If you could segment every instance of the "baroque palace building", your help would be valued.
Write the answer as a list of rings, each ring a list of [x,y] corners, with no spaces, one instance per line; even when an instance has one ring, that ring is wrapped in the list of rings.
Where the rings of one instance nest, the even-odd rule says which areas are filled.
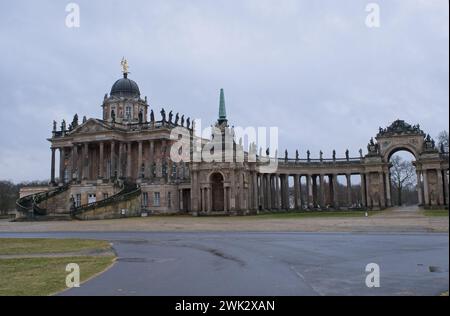
[[[381,209],[392,206],[389,158],[398,150],[406,150],[414,155],[417,175],[417,191],[419,204],[428,207],[448,207],[449,200],[448,179],[449,166],[448,155],[443,148],[436,148],[434,141],[420,129],[419,125],[411,125],[399,119],[386,128],[380,128],[375,138],[370,140],[365,155],[361,150],[358,157],[350,157],[347,150],[344,158],[337,158],[335,151],[332,158],[311,158],[309,151],[306,158],[300,158],[298,153],[291,159],[286,151],[283,158],[270,158],[269,150],[257,154],[256,145],[252,143],[246,151],[241,142],[235,140],[234,131],[228,127],[223,89],[220,94],[219,117],[215,125],[216,134],[209,140],[196,137],[194,122],[183,115],[159,111],[157,119],[146,98],[142,98],[137,83],[128,78],[128,65],[123,61],[123,77],[114,83],[109,94],[105,94],[102,105],[102,119],[84,117],[80,123],[76,114],[68,126],[64,120],[59,127],[53,122],[52,137],[48,139],[51,144],[51,174],[49,188],[22,188],[17,205],[17,217],[25,219],[56,216],[89,219],[115,218],[163,213],[220,214],[253,214],[263,210],[316,209]],[[222,157],[207,161],[201,158],[206,147],[210,153],[221,148]],[[338,184],[338,176],[345,177],[346,186]],[[351,184],[354,175],[359,176],[358,186]],[[181,154],[182,159],[173,159],[173,150]],[[178,148],[182,137],[186,141]],[[59,166],[55,164],[59,154]],[[267,168],[275,163],[276,168]]]

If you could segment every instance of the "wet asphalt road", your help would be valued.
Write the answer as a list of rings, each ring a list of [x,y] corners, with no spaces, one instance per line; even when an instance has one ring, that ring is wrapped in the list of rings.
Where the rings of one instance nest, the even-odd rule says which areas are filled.
[[[77,288],[66,291],[61,295],[189,295],[200,296],[223,295],[266,295],[270,296],[281,295],[437,295],[449,289],[449,234],[384,234],[318,233],[165,233],[120,232],[110,233],[0,233],[0,237],[78,237],[110,240],[119,258],[111,269]],[[366,275],[365,268],[368,263],[377,263],[380,267],[380,288],[368,288],[365,284]]]

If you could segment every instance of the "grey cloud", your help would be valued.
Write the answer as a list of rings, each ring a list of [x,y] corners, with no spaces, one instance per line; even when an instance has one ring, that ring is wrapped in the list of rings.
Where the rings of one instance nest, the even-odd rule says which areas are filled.
[[[280,126],[280,146],[293,152],[298,148],[304,153],[308,148],[315,154],[321,149],[328,154],[334,149],[343,154],[348,147],[354,155],[383,126],[398,118],[419,124],[433,136],[449,126],[448,59],[448,2],[444,0],[376,1],[381,7],[381,29],[369,29],[364,25],[366,1],[309,1],[291,0],[203,1],[75,1],[81,6],[81,28],[69,29],[64,26],[65,2],[18,0],[0,12],[0,40],[2,59],[0,66],[0,84],[2,95],[0,102],[0,145],[3,149],[0,156],[0,178],[9,178],[17,181],[48,178],[50,161],[49,143],[45,139],[50,136],[52,120],[71,119],[74,113],[91,117],[101,117],[100,105],[103,96],[120,75],[119,60],[126,55],[130,64],[131,77],[138,82],[142,94],[148,96],[150,104],[158,109],[163,106],[203,120],[204,124],[216,120],[219,88],[225,88],[228,113],[232,124],[239,126]]]

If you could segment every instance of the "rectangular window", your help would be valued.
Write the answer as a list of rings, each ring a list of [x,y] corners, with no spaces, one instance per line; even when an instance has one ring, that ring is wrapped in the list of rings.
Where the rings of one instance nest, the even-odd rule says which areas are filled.
[[[142,205],[142,207],[147,207],[148,205],[148,194],[147,192],[143,192]]]
[[[153,204],[155,207],[159,207],[160,205],[160,193],[158,192],[154,192],[154,199]]]
[[[107,199],[109,196],[109,194],[107,193],[103,193],[103,199]]]
[[[82,206],[81,205],[81,194],[76,194],[75,206],[78,207]]]
[[[95,203],[96,201],[96,194],[88,194],[88,204]]]
[[[168,197],[167,195],[168,201],[167,199],[168,207],[169,208],[171,208],[171,192],[168,192]]]

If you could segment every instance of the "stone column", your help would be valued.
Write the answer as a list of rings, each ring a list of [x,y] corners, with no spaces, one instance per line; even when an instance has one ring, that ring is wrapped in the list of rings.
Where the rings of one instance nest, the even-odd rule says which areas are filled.
[[[116,167],[116,163],[115,146],[115,142],[113,141],[111,141],[110,148],[110,154],[111,168],[110,173],[108,176],[109,180],[110,178],[115,176],[117,170]]]
[[[154,155],[154,141],[152,140],[150,140],[149,145],[149,153],[148,162],[149,178],[152,179],[153,179],[153,175],[154,169],[153,171]]]
[[[365,186],[366,198],[366,202],[367,206],[372,208],[373,206],[373,201],[371,196],[370,187],[370,173],[366,173],[364,177],[365,177]]]
[[[422,187],[421,172],[420,170],[416,170],[417,183],[417,187],[418,201],[419,206],[422,206],[423,204],[423,191]]]
[[[203,212],[204,210],[204,195],[203,188],[200,188],[199,192],[200,192],[198,207],[198,211]]]
[[[227,191],[227,187],[222,188],[224,189],[223,196],[224,194],[224,211],[227,212],[228,212],[228,204]]]
[[[327,201],[330,206],[333,206],[334,197],[333,186],[333,182],[332,175],[329,174],[328,177],[328,201]]]
[[[352,207],[352,195],[351,174],[346,174],[347,188],[347,204],[348,208]]]
[[[127,144],[127,155],[126,170],[126,174],[127,178],[131,178],[131,172],[132,174],[131,165],[131,154],[132,144],[133,143],[129,142]]]
[[[325,176],[322,174],[320,174],[320,200],[321,208],[325,208],[326,204],[325,199]]]
[[[337,179],[338,175],[337,174],[333,174],[332,177],[333,196],[333,200],[334,208],[337,209],[340,207],[339,202],[338,186],[338,182]]]
[[[89,158],[89,147],[88,149],[89,144],[88,143],[84,143],[83,154],[83,180],[87,180],[90,178],[89,169],[90,165]]]
[[[287,174],[288,175],[284,175],[284,188],[285,188],[284,193],[283,200],[284,198],[285,210],[288,211],[289,211],[290,207],[289,198],[289,175]]]
[[[380,190],[380,195],[379,193],[380,199],[380,208],[384,208],[386,206],[385,201],[385,190],[384,177],[383,172],[379,172],[379,176]]]
[[[191,207],[192,211],[196,212],[200,211],[201,191],[200,193],[198,182],[198,171],[191,170],[191,181],[192,185],[191,192]]]
[[[207,188],[208,206],[208,213],[212,211],[212,191],[211,187],[209,187]]]
[[[55,148],[51,148],[51,178],[50,180],[51,184],[55,184],[55,150],[56,150]]]
[[[66,166],[67,174],[67,181],[69,184],[72,180],[72,175],[73,157],[73,153],[72,148],[68,148],[67,150],[69,154],[70,152],[70,157],[67,162],[67,168]]]
[[[267,174],[265,175],[266,179],[266,185],[267,203],[267,209],[270,210],[272,209],[272,194],[271,175],[269,174]]]
[[[437,177],[438,195],[438,204],[440,205],[444,205],[444,191],[442,175],[442,171],[441,169],[437,169],[436,171],[437,173]]]
[[[99,147],[99,178],[102,179],[104,178],[104,143],[102,142],[100,142]]]
[[[79,180],[79,176],[78,175],[79,173],[77,169],[78,169],[78,147],[77,145],[73,145],[72,148],[72,171],[70,175],[70,178],[73,180]],[[74,174],[75,172],[75,176],[74,178]]]
[[[312,193],[313,199],[313,203],[312,203],[314,208],[316,207],[318,203],[317,184],[317,177],[316,175],[312,175],[312,187],[313,195]]]
[[[280,209],[280,181],[279,176],[280,175],[276,174],[274,176],[274,199],[275,209],[278,210]]]
[[[117,168],[118,172],[118,177],[121,178],[124,176],[123,171],[123,150],[124,144],[121,142],[119,142],[119,147],[118,160],[118,164]]]
[[[64,176],[65,174],[65,148],[63,147],[61,147],[59,148],[60,152],[60,160],[59,177],[59,182],[60,184],[64,184],[65,182]]]
[[[253,172],[253,206],[254,210],[258,210],[258,188],[257,171]]]
[[[387,207],[391,207],[392,206],[391,195],[390,177],[390,172],[389,171],[385,173],[386,192],[386,205]]]
[[[139,141],[138,144],[138,162],[137,175],[137,179],[143,178],[142,177],[142,172],[143,150],[142,141]]]
[[[365,177],[363,173],[361,173],[360,176],[360,187],[361,199],[362,207],[366,207],[367,206],[366,199],[365,180]]]
[[[423,170],[423,174],[424,192],[424,204],[425,206],[429,206],[430,204],[429,187],[428,180],[428,170]]]
[[[240,188],[239,197],[239,207],[241,211],[246,209],[245,200],[245,187],[244,189],[245,183],[244,178],[244,174],[243,172],[239,172],[238,174],[239,178],[239,190]],[[270,196],[269,194],[269,198],[270,200]]]
[[[313,202],[313,196],[312,183],[312,179],[311,175],[308,174],[306,177],[307,196],[307,202],[308,208],[312,208]]]
[[[294,206],[296,210],[300,209],[301,202],[300,201],[300,190],[299,183],[300,185],[299,179],[299,175],[294,175],[294,197],[295,201]]]
[[[298,176],[299,190],[299,209],[301,210],[303,209],[304,201],[303,196],[302,192],[303,194],[302,183],[302,175],[300,175]]]
[[[259,179],[259,194],[260,204],[262,209],[265,209],[265,191],[264,178],[264,174],[260,174]],[[230,196],[231,194],[231,187],[230,189]],[[233,186],[233,181],[232,184]],[[231,195],[230,198],[231,200]]]
[[[78,181],[80,181],[80,183],[83,179],[84,167],[85,162],[84,151],[84,149],[82,145],[81,147],[77,148],[78,156],[77,166],[78,170]]]
[[[445,200],[445,205],[449,206],[449,184],[448,177],[447,173],[448,171],[444,169],[443,172],[444,190],[445,195],[444,202]]]

